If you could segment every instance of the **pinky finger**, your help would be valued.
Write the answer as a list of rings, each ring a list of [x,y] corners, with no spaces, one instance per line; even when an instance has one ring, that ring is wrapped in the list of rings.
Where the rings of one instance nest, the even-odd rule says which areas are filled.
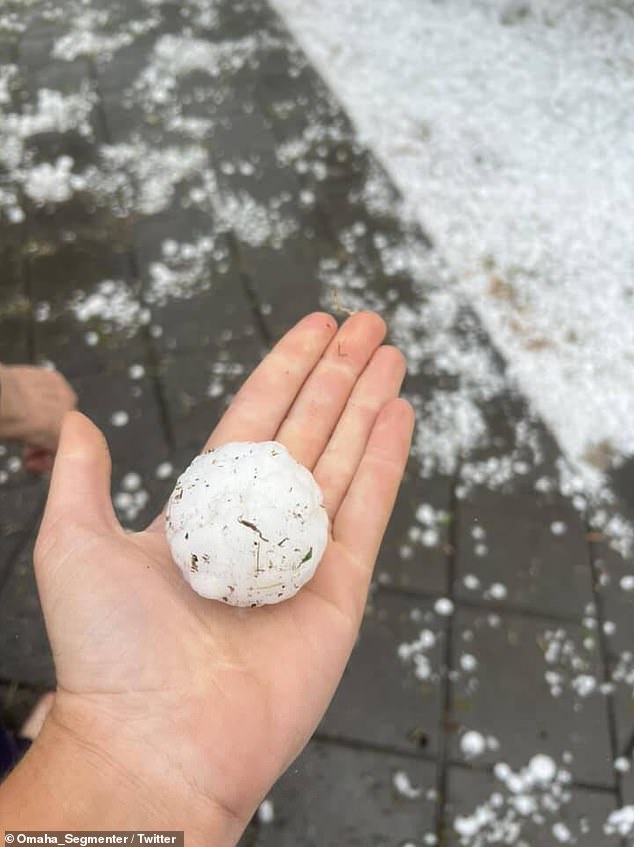
[[[362,459],[346,495],[334,519],[333,530],[334,540],[344,546],[366,568],[369,580],[388,521],[390,517],[408,458],[414,423],[414,413],[410,403],[400,398],[388,402],[381,411],[374,425]]]

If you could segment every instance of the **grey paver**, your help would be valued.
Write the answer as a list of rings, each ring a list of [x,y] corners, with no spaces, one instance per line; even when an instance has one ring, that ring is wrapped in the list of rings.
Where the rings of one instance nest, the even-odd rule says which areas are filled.
[[[149,377],[139,380],[131,379],[126,371],[117,375],[105,375],[84,377],[74,380],[74,386],[77,390],[79,406],[104,433],[112,456],[114,490],[116,491],[123,476],[128,473],[139,473],[144,480],[160,462],[168,459],[169,452],[160,411],[152,382]],[[121,412],[127,416],[127,420],[121,417]]]
[[[44,479],[35,478],[31,480],[23,480],[18,483],[9,483],[0,486],[0,586],[11,561],[10,556],[26,541],[29,532],[33,532],[45,499],[47,483]]]
[[[429,479],[421,478],[417,460],[412,457],[409,462],[405,477],[399,492],[395,509],[383,542],[376,567],[376,578],[380,584],[386,584],[409,590],[422,590],[446,595],[448,589],[448,560],[451,553],[449,545],[451,482],[448,478],[440,476]]]
[[[619,504],[623,509],[626,518],[630,521],[634,520],[634,459],[630,456],[629,458],[625,458],[617,467],[611,470],[608,474],[611,486],[616,493],[619,499]]]
[[[463,758],[460,740],[465,731],[472,730],[495,738],[497,744],[478,757],[478,763],[503,760],[514,768],[523,767],[535,753],[546,753],[559,762],[567,752],[573,757],[569,769],[576,780],[590,784],[612,786],[614,779],[605,697],[599,690],[602,674],[596,647],[586,643],[587,632],[575,625],[558,626],[551,621],[510,615],[462,610],[456,615],[453,636],[453,667],[456,672],[452,690],[452,723],[451,756]],[[594,689],[584,697],[575,691],[587,692],[584,687],[574,688],[594,679]],[[472,656],[478,665],[473,669],[464,669],[464,655]],[[557,673],[560,678],[559,684],[551,677],[547,678],[546,673]]]
[[[625,559],[598,536],[590,536],[598,539],[591,545],[595,565],[596,583],[604,626],[604,638],[610,674],[614,688],[613,698],[615,713],[617,752],[622,754],[630,741],[634,742],[634,563]]]
[[[42,695],[42,690],[22,685],[16,682],[11,683],[0,683],[0,723],[10,731],[19,732],[22,725]]]
[[[146,294],[150,288],[151,272],[151,263],[165,261],[164,242],[171,240],[181,243],[191,244],[206,236],[213,235],[215,240],[213,218],[209,213],[191,208],[183,208],[175,197],[161,212],[136,220],[132,230],[132,235],[135,258],[142,276],[143,286]],[[221,253],[226,253],[223,239],[219,236],[217,247]],[[172,300],[176,300],[180,295],[178,290],[172,292]],[[213,268],[213,258],[209,257],[209,269]]]
[[[374,594],[365,616],[359,638],[334,699],[320,726],[320,731],[329,735],[397,748],[413,752],[423,750],[432,754],[437,750],[441,703],[441,693],[438,683],[440,660],[444,639],[443,624],[433,612],[429,602],[385,594],[379,591]],[[431,641],[415,651],[422,661],[417,674],[416,656],[399,657],[399,646],[412,644],[418,640],[422,630]]]
[[[586,790],[561,783],[559,787],[564,797],[551,787],[544,790],[532,789],[523,796],[510,791],[490,773],[454,768],[448,770],[447,847],[483,847],[488,844],[513,844],[517,847],[558,847],[562,843],[569,843],[585,847],[616,847],[621,843],[618,837],[605,835],[603,828],[606,819],[615,806],[615,799],[610,793]],[[497,794],[500,804],[493,803],[493,823],[481,825],[481,841],[476,833],[466,836],[467,829],[459,826],[456,833],[455,823],[458,818],[474,819],[474,814],[479,807],[490,807],[489,802]],[[535,802],[535,812],[524,814],[516,810],[528,808],[521,802],[528,798]],[[504,820],[509,823],[505,830]],[[459,832],[465,833],[461,839]]]
[[[161,366],[161,378],[173,426],[177,448],[192,451],[200,449],[226,409],[228,397],[235,393],[256,364],[260,361],[261,347],[259,340],[253,335],[236,339],[219,336],[216,344],[208,347],[204,353],[192,354],[185,356],[166,356]]]
[[[88,62],[84,59],[77,59],[73,61],[67,61],[53,58],[52,53],[54,41],[47,39],[31,39],[27,37],[20,40],[19,59],[20,75],[23,82],[25,92],[32,97],[37,97],[38,90],[46,88],[58,91],[65,95],[78,93],[82,86],[88,84],[90,77],[90,70]]]
[[[17,47],[18,39],[16,35],[8,32],[3,32],[0,36],[0,62],[8,64],[12,63],[14,61],[17,54]]]
[[[152,308],[153,325],[160,327],[161,333],[153,342],[160,356],[174,351],[181,354],[209,352],[210,360],[229,332],[236,345],[242,337],[249,343],[249,337],[252,333],[253,316],[251,306],[243,293],[241,280],[236,268],[232,266],[225,272],[217,272],[211,275],[209,291],[199,292],[194,296],[176,300],[164,306],[156,306]]]
[[[0,362],[7,364],[29,361],[29,326],[31,318],[31,305],[27,298],[22,271],[21,260],[16,250],[0,242],[0,260],[3,271],[2,280],[2,301],[0,305],[0,324],[2,328],[0,334]]]
[[[138,321],[124,311],[126,304],[134,304],[137,300],[134,282],[130,281],[127,255],[101,243],[55,246],[39,245],[31,257],[29,272],[32,295],[35,301],[36,317],[34,328],[36,359],[53,361],[59,369],[68,376],[108,372],[117,372],[145,356],[145,346],[138,328]],[[78,319],[72,308],[74,304],[86,303],[88,297],[98,297],[100,305],[93,311],[88,305],[85,320]],[[116,294],[106,292],[101,286],[108,281],[117,283]],[[38,314],[43,308],[45,319],[38,319]],[[88,343],[92,333],[95,344]],[[120,306],[115,306],[119,297]]]
[[[117,51],[116,61],[97,64],[97,74],[100,91],[106,104],[110,101],[119,101],[123,92],[131,85],[147,64],[157,36],[156,30],[153,31],[134,40],[133,45],[125,46]]]
[[[53,664],[33,572],[33,548],[30,542],[21,552],[15,561],[0,593],[0,619],[2,623],[0,630],[0,679],[42,686],[53,686],[55,678]]]
[[[273,789],[271,796],[274,806],[274,821],[267,825],[261,825],[256,843],[258,847],[390,847],[410,841],[419,844],[423,834],[432,830],[434,825],[434,802],[426,799],[425,792],[434,786],[435,769],[432,764],[401,757],[354,750],[313,742]],[[413,788],[420,790],[422,796],[409,799],[398,793],[393,786],[394,775],[399,772],[407,774]]]
[[[115,506],[119,517],[126,528],[138,531],[144,529],[158,516],[165,505],[174,487],[177,478],[189,464],[197,451],[193,449],[171,451],[161,446],[156,446],[141,455],[131,455],[115,463],[113,468],[112,483]],[[130,490],[130,474],[136,475],[138,479]],[[172,466],[169,475],[165,470],[167,465]]]
[[[248,346],[250,336],[253,332],[253,308],[245,291],[239,268],[234,261],[225,235],[214,235],[210,247],[202,248],[201,260],[203,271],[192,270],[190,279],[195,279],[195,283],[175,281],[165,287],[157,287],[152,276],[152,264],[169,261],[163,254],[163,245],[170,242],[187,245],[198,245],[213,229],[213,223],[209,217],[195,212],[171,211],[138,225],[135,232],[136,255],[142,271],[144,294],[151,312],[151,320],[154,327],[160,327],[160,334],[154,337],[153,344],[159,356],[174,350],[180,354],[208,351],[211,359],[229,336],[237,346],[240,338],[245,338]],[[188,269],[187,260],[176,260],[175,269]]]
[[[460,502],[457,509],[458,532],[456,557],[457,567],[456,593],[459,598],[487,600],[544,613],[581,618],[593,598],[588,544],[584,524],[576,511],[562,498],[555,499],[536,493],[518,493],[478,492],[473,500]],[[468,573],[479,577],[481,588],[475,591],[465,587],[464,578]],[[490,594],[493,584],[502,584],[506,590],[505,596]]]
[[[272,249],[268,247],[255,247],[243,244],[239,246],[239,260],[264,314],[266,324],[273,338],[278,338],[306,314],[316,310],[321,310],[320,291],[315,279],[316,270],[314,261],[310,261],[311,247],[303,238],[292,236],[285,240],[281,249]]]

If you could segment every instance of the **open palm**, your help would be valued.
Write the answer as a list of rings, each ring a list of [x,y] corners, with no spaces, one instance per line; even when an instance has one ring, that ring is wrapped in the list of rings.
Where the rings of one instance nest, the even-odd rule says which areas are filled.
[[[231,441],[278,440],[313,473],[323,492],[331,528],[330,543],[314,578],[292,599],[274,606],[242,610],[196,596],[170,558],[161,516],[144,532],[129,535],[120,528],[112,509],[109,491],[110,460],[102,435],[85,417],[73,412],[66,419],[36,554],[36,573],[57,670],[58,690],[53,716],[95,748],[106,743],[110,760],[137,763],[139,781],[159,770],[201,802],[210,800],[239,826],[246,821],[263,795],[304,746],[327,707],[345,667],[359,629],[372,570],[409,452],[413,415],[407,402],[397,399],[405,368],[402,355],[392,347],[382,346],[386,326],[378,316],[363,312],[348,319],[340,329],[329,315],[318,313],[306,317],[280,341],[246,382],[204,446],[216,446]],[[172,828],[187,821],[165,821]]]

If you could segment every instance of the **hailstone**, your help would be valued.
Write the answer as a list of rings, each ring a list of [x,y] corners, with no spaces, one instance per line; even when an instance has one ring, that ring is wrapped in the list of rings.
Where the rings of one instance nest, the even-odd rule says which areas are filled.
[[[179,478],[169,501],[166,514],[166,534],[173,558],[191,587],[200,595],[236,606],[256,606],[280,602],[293,596],[314,574],[327,545],[329,530],[322,492],[309,470],[294,460],[283,445],[271,441],[230,443],[197,456]]]

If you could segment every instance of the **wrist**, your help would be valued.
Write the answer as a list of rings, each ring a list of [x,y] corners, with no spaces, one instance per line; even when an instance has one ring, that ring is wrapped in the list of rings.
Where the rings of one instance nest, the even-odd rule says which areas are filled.
[[[211,798],[198,791],[196,785],[186,784],[181,773],[174,771],[121,723],[105,721],[101,715],[85,711],[65,711],[55,705],[40,734],[23,761],[0,788],[0,817],[6,828],[125,829],[184,830],[188,846],[234,847],[246,824]]]

